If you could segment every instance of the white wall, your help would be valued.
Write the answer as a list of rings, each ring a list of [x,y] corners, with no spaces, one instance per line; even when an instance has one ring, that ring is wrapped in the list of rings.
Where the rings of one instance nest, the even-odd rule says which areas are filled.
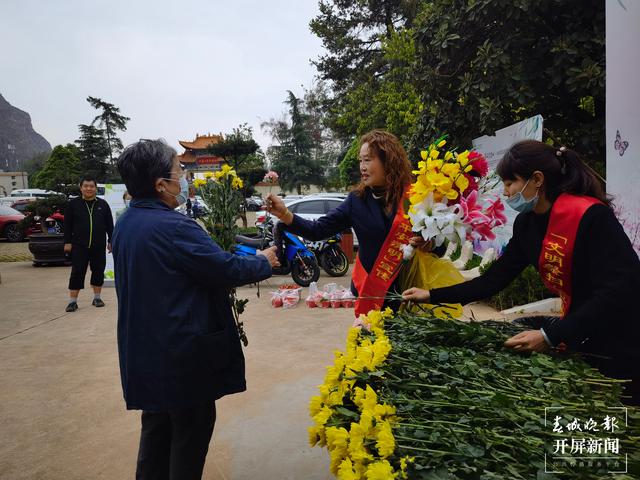
[[[618,216],[635,248],[640,256],[640,168],[640,48],[640,2],[636,0],[606,0],[606,92],[607,192],[615,197],[614,201]],[[618,131],[621,138],[616,142]]]

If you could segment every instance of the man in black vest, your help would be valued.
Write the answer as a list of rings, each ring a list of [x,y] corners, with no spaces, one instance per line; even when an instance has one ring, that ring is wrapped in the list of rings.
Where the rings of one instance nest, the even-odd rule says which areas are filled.
[[[64,223],[64,236],[65,240],[64,251],[71,254],[72,268],[69,283],[70,296],[66,311],[73,312],[78,309],[77,300],[80,290],[84,288],[84,281],[88,265],[91,269],[91,283],[94,293],[93,305],[100,308],[105,305],[101,298],[101,291],[104,280],[104,272],[106,264],[106,250],[111,251],[111,238],[113,230],[113,221],[110,207],[106,201],[96,197],[97,191],[97,184],[95,179],[90,177],[84,177],[80,184],[81,196],[69,201],[65,212]]]

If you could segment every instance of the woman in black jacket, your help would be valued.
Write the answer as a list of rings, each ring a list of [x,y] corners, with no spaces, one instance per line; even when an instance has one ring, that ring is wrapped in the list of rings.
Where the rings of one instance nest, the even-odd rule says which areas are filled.
[[[563,147],[559,149],[537,141],[527,140],[515,144],[506,153],[496,169],[502,179],[508,204],[520,212],[514,223],[513,236],[501,257],[480,277],[462,284],[430,291],[412,288],[403,293],[404,300],[435,303],[467,303],[494,295],[504,288],[528,265],[536,267],[546,286],[562,299],[563,310],[561,318],[548,317],[539,324],[539,329],[526,331],[509,339],[504,345],[518,351],[544,351],[550,348],[569,349],[586,353],[585,359],[601,370],[607,376],[634,380],[626,389],[634,404],[640,403],[640,376],[638,370],[640,363],[640,316],[633,301],[640,288],[640,260],[614,213],[610,202],[597,179],[586,167],[576,153]]]
[[[409,243],[424,247],[424,241],[411,232],[411,226],[403,210],[403,198],[412,181],[411,166],[404,149],[396,137],[390,133],[382,130],[374,130],[361,137],[359,158],[361,182],[343,203],[326,215],[314,221],[306,220],[290,212],[278,196],[270,193],[267,198],[267,209],[279,218],[286,230],[310,240],[322,240],[350,228],[354,229],[359,241],[358,257],[352,275],[352,292],[358,296],[355,308],[356,316],[384,306],[398,307],[400,303],[385,302],[386,292],[397,290],[397,278],[402,262],[402,245]]]

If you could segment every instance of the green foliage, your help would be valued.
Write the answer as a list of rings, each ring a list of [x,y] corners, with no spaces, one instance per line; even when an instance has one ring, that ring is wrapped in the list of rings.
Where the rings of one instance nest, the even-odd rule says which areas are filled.
[[[69,194],[77,192],[81,174],[80,167],[80,153],[78,148],[72,144],[67,144],[66,146],[60,145],[55,147],[41,169],[31,182],[34,187],[61,192],[62,193]]]
[[[520,332],[523,328],[504,322],[468,322],[434,319],[427,312],[422,316],[401,314],[385,323],[386,333],[392,345],[391,356],[380,372],[363,373],[357,381],[365,378],[379,394],[379,401],[395,406],[400,420],[393,432],[397,442],[396,460],[406,454],[416,458],[409,466],[408,478],[422,479],[445,478],[453,480],[474,478],[519,479],[544,478],[544,453],[553,451],[554,440],[563,436],[553,434],[551,426],[545,424],[544,407],[563,407],[567,417],[583,418],[609,415],[609,405],[620,405],[620,382],[607,378],[576,355],[517,354],[504,348],[503,343],[507,338]],[[640,458],[633,445],[639,432],[639,424],[629,421],[629,427],[620,433],[621,450],[629,454],[629,472],[637,472],[640,467]],[[562,478],[595,480],[605,474],[592,469],[568,468]],[[627,411],[632,418],[638,418],[639,410],[631,408]],[[584,435],[575,431],[576,438]]]
[[[532,266],[528,266],[504,289],[500,292],[487,300],[487,303],[498,310],[502,310],[526,304],[555,296],[544,285],[537,270]],[[490,264],[480,269],[482,274],[490,266]]]
[[[34,222],[34,216],[38,216],[45,219],[53,214],[56,210],[64,210],[67,203],[67,198],[62,195],[57,195],[38,199],[37,199],[26,206],[25,211],[26,215],[24,219],[21,220],[19,224],[22,231],[26,231],[26,229],[32,226]],[[42,224],[44,229],[44,221]]]
[[[241,214],[241,205],[244,199],[236,183],[239,179],[236,172],[225,165],[215,180],[211,178],[207,179],[199,189],[202,198],[209,208],[210,213],[202,218],[208,232],[214,241],[225,251],[231,251],[236,243],[235,238],[239,231],[236,221]],[[244,312],[248,299],[238,299],[236,289],[229,289],[229,299],[238,334],[245,347],[249,344],[244,328],[244,324],[240,320],[240,315]]]
[[[417,149],[440,132],[447,131],[457,144],[469,144],[472,138],[486,134],[536,114],[542,114],[548,134],[561,143],[570,146],[596,162],[604,158],[604,82],[605,78],[604,17],[604,3],[594,0],[583,1],[525,0],[510,2],[495,0],[470,1],[464,0],[440,0],[432,2],[424,2],[413,26],[417,34],[417,75],[425,107],[413,143]]]
[[[344,157],[339,165],[340,179],[345,186],[349,186],[357,184],[360,180],[359,161],[359,157],[360,143],[358,137],[352,141],[352,142]]]
[[[101,183],[106,182],[109,171],[109,167],[107,160],[110,154],[110,151],[106,136],[105,131],[92,125],[85,125],[81,124],[78,126],[80,133],[80,137],[75,142],[79,148],[80,164],[80,169],[83,175],[89,175],[94,177]]]
[[[264,155],[259,146],[253,137],[252,128],[245,123],[234,129],[231,134],[225,135],[222,141],[209,147],[208,152],[213,155],[221,157],[236,170],[237,174],[242,178],[244,182],[243,193],[244,197],[251,196],[255,191],[254,186],[262,180],[266,172],[264,159]]]
[[[497,0],[379,0],[373,2],[353,2],[346,0],[320,0],[320,14],[311,21],[311,29],[323,42],[326,52],[315,61],[321,78],[329,82],[332,90],[323,103],[329,114],[329,124],[342,139],[350,139],[373,128],[385,128],[398,135],[413,156],[431,140],[445,130],[458,145],[470,145],[471,140],[536,114],[543,115],[547,136],[580,152],[597,172],[604,173],[604,81],[605,77],[604,20],[604,3],[599,1],[520,0],[516,2]]]
[[[114,156],[118,154],[123,148],[122,142],[117,135],[117,131],[126,131],[126,125],[130,118],[120,114],[120,108],[99,98],[88,96],[87,100],[92,107],[103,111],[93,119],[92,125],[98,124],[99,128],[104,131],[110,164],[114,165]]]
[[[278,120],[272,119],[268,122],[264,122],[262,126],[269,131],[273,139],[278,144],[270,146],[267,153],[270,158],[272,169],[278,173],[280,187],[284,190],[294,190],[301,194],[303,188],[312,185],[322,185],[324,181],[324,171],[322,163],[314,157],[314,142],[309,125],[309,116],[303,109],[303,100],[295,96],[292,92],[288,90],[288,97],[285,102],[289,107],[290,125],[287,119]]]
[[[320,14],[310,22],[312,31],[322,39],[327,52],[315,62],[322,78],[331,82],[334,95],[326,100],[330,124],[342,139],[361,135],[374,128],[384,128],[396,134],[405,145],[414,133],[422,106],[416,76],[412,75],[415,53],[414,33],[411,27],[419,2],[396,0],[384,0],[366,3],[341,0],[320,1]]]

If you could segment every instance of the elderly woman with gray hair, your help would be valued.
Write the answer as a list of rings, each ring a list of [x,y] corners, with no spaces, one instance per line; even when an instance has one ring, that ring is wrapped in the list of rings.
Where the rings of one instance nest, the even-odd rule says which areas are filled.
[[[121,379],[127,409],[142,409],[142,425],[136,477],[140,479],[200,479],[216,417],[215,401],[225,395],[244,391],[246,387],[243,354],[230,303],[229,289],[269,278],[277,261],[274,247],[252,257],[240,257],[222,250],[195,221],[175,211],[175,207],[187,201],[188,187],[183,170],[173,149],[160,140],[143,140],[127,147],[119,158],[118,168],[132,200],[129,207],[116,224],[113,241],[116,292],[118,297],[118,342]]]

